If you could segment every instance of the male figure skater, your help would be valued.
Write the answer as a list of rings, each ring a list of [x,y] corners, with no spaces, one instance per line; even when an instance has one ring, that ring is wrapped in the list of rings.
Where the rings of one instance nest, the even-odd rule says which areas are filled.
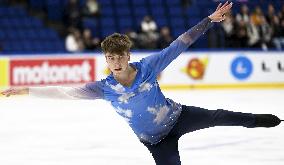
[[[116,33],[109,36],[102,42],[101,46],[111,73],[107,78],[100,81],[91,82],[81,87],[44,87],[12,88],[1,93],[6,96],[22,94],[28,94],[41,97],[76,99],[104,99],[111,102],[112,106],[116,109],[117,113],[123,117],[128,123],[141,142],[146,146],[151,153],[157,165],[180,165],[181,163],[178,148],[178,141],[181,136],[185,134],[197,130],[217,126],[241,126],[250,128],[259,127],[273,127],[278,125],[282,122],[278,117],[268,114],[256,114],[235,112],[223,110],[209,110],[197,107],[182,105],[167,98],[163,95],[157,81],[158,74],[162,71],[176,58],[212,26],[213,22],[222,22],[225,18],[225,14],[232,8],[232,3],[226,2],[224,5],[220,4],[214,13],[204,19],[191,29],[181,35],[166,48],[159,52],[142,59],[139,62],[129,63],[131,42],[127,36]]]

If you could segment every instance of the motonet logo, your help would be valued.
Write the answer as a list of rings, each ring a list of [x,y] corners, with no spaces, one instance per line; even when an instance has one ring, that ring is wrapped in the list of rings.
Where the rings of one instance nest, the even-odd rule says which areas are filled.
[[[60,84],[84,83],[86,82],[95,81],[95,64],[94,59],[75,59],[46,59],[24,60],[11,60],[10,69],[10,79],[11,85],[39,85]]]

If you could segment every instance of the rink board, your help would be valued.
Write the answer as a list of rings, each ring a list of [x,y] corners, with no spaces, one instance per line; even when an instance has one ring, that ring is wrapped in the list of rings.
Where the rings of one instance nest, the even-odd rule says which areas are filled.
[[[280,52],[184,52],[176,59],[159,75],[158,80],[162,88],[167,89],[184,89],[237,88],[284,88],[284,55]],[[27,86],[50,85],[76,85],[105,78],[110,72],[107,68],[104,55],[98,54],[54,54],[38,56],[21,56],[0,58],[1,75],[0,80],[0,86]],[[139,60],[152,54],[158,52],[148,52],[146,53],[132,53],[131,58],[131,62]]]
[[[199,89],[222,88],[284,88],[284,54],[275,52],[273,53],[247,52],[242,53],[240,52],[228,52],[224,53],[216,52],[187,52],[182,54],[169,65],[158,77],[159,83],[164,89]],[[104,57],[99,55],[97,58],[98,64],[97,71],[98,79],[101,79],[107,76],[106,72],[107,68]],[[132,61],[138,61],[142,58],[147,57],[150,53],[137,53],[132,55]]]

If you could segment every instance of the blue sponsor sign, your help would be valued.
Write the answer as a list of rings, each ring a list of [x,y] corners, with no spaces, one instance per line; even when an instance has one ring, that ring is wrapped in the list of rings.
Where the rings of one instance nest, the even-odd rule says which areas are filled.
[[[246,79],[252,74],[253,70],[253,66],[251,61],[247,57],[241,56],[236,58],[232,61],[231,66],[231,72],[234,77],[240,80],[244,80]]]

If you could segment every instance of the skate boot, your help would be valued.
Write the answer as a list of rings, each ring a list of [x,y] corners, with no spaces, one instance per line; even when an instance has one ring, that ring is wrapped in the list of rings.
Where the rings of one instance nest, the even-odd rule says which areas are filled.
[[[270,127],[274,127],[280,124],[281,122],[281,121],[277,116],[270,114],[256,114],[255,117],[256,115],[255,127],[265,127],[269,128]]]

